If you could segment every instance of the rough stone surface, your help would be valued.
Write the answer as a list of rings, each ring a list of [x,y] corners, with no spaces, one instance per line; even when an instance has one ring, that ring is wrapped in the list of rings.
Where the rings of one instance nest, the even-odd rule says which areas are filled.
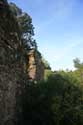
[[[9,7],[6,0],[0,0],[0,125],[16,125],[17,120],[16,117],[16,103],[17,83],[16,75],[17,69],[18,65],[17,67],[15,56],[17,47],[18,47],[19,40],[18,29],[18,25],[11,13],[9,9]]]
[[[43,80],[44,76],[44,65],[41,58],[40,54],[38,53],[39,52],[33,49],[29,52],[28,57],[29,62],[28,65],[28,73],[30,78],[37,81],[42,80]]]
[[[16,53],[18,48],[20,44],[20,36],[18,24],[9,9],[9,8],[8,4],[6,0],[0,0],[0,125],[16,125],[18,120],[17,115],[18,117],[19,112],[22,112],[20,104],[20,100],[22,93],[22,88],[24,85],[22,81],[21,73],[21,71],[23,75],[23,70],[21,69],[20,68],[22,64],[18,64],[16,57]],[[32,80],[42,80],[44,75],[44,66],[41,60],[41,58],[37,51],[33,50],[32,49],[28,55],[29,64],[28,65],[28,71],[29,75]],[[20,78],[20,82],[19,80]]]

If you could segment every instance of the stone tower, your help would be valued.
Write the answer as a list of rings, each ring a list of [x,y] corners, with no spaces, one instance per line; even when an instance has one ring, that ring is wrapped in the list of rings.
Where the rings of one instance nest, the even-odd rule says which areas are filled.
[[[41,54],[36,50],[35,49],[31,49],[29,53],[28,54],[28,72],[29,76],[32,80],[39,81],[44,79],[44,63],[43,65]]]

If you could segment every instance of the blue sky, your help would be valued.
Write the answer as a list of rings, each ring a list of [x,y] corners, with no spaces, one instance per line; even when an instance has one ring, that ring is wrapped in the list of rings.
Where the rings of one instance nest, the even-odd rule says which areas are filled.
[[[83,49],[83,0],[8,0],[15,3],[32,17],[33,21],[33,24],[35,28],[35,38],[38,44],[38,47],[40,51],[48,61],[50,64],[53,70],[66,69],[74,69],[73,64],[73,59],[77,57],[81,59],[82,62],[83,60],[83,53],[82,55]]]

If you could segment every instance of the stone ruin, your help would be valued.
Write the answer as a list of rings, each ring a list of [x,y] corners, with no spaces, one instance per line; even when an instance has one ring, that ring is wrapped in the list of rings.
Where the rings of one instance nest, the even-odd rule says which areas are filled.
[[[0,125],[16,125],[17,120],[16,119],[16,101],[17,85],[16,72],[18,72],[18,66],[16,62],[15,56],[19,41],[18,43],[19,40],[20,42],[19,35],[18,25],[11,13],[9,9],[9,8],[8,4],[6,0],[0,0]]]
[[[21,109],[19,105],[19,100],[18,100],[20,95],[22,94],[21,89],[20,91],[21,86],[20,82],[19,82],[17,77],[21,78],[20,76],[23,70],[20,69],[20,66],[16,59],[16,54],[17,50],[21,43],[20,42],[20,35],[18,23],[17,23],[10,10],[8,4],[6,0],[0,0],[0,125],[16,125],[18,121],[17,116],[18,112],[20,111],[21,113]],[[43,79],[44,73],[44,66],[41,60],[40,56],[37,51],[33,50],[31,50],[28,55],[28,69],[27,69],[29,76],[32,80],[37,80],[35,81],[41,80]]]
[[[29,51],[31,52],[28,53],[28,68],[27,69],[29,77],[33,80],[38,81],[45,79],[44,78],[44,62],[43,64],[41,55],[37,50],[33,49]]]

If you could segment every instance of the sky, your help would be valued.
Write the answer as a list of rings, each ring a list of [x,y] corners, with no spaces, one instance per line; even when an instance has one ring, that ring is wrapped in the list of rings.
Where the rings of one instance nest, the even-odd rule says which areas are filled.
[[[33,24],[35,28],[35,38],[37,42],[39,51],[40,51],[46,60],[48,61],[52,68],[52,70],[63,70],[67,69],[72,70],[74,69],[73,62],[73,58],[74,60],[77,56],[82,62],[83,60],[83,53],[82,55],[83,49],[83,0],[8,0],[15,3],[16,3],[23,11],[28,13],[32,18]]]

